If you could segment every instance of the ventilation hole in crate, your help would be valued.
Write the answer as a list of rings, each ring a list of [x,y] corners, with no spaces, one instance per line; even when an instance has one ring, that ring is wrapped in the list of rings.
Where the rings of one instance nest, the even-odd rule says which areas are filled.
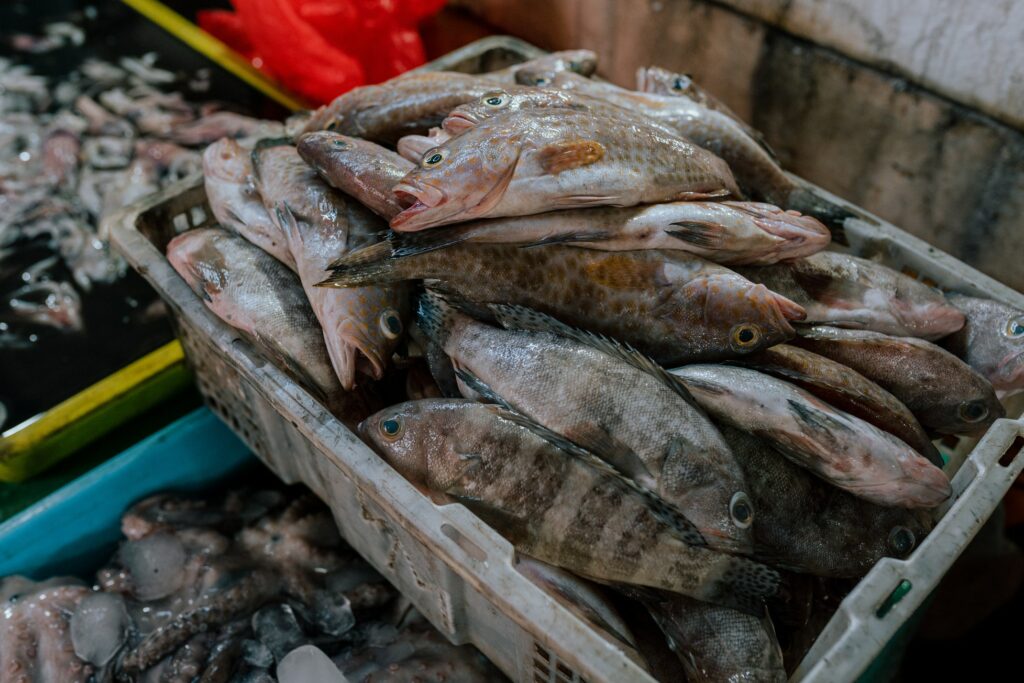
[[[179,214],[172,219],[172,224],[174,227],[176,235],[182,233],[189,229],[188,217],[184,214]]]
[[[482,562],[486,561],[488,557],[486,552],[457,529],[448,523],[443,523],[441,526],[442,533],[456,543],[465,553],[478,562]]]
[[[1024,436],[1018,434],[1014,440],[998,461],[1001,466],[1007,467],[1013,462],[1024,446]]]
[[[925,276],[919,280],[924,284],[930,287],[935,288],[939,288],[939,284],[933,279]]]
[[[191,226],[196,227],[201,227],[206,218],[206,213],[202,206],[194,206],[189,213]]]
[[[881,619],[885,617],[910,591],[912,587],[912,583],[904,578],[893,590],[886,599],[879,607],[876,611],[876,616]]]
[[[954,435],[944,435],[941,439],[940,443],[950,449],[956,449],[960,442],[960,438]]]
[[[533,673],[533,682],[538,683],[587,683],[586,679],[582,677],[570,667],[560,661],[557,655],[544,648],[538,643],[534,642]]]

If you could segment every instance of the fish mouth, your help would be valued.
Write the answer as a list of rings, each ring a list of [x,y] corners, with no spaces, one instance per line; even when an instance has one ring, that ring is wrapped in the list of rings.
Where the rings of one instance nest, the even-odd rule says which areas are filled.
[[[403,181],[394,187],[392,191],[400,204],[405,208],[391,220],[390,225],[393,229],[411,231],[428,227],[432,222],[428,220],[416,220],[422,214],[442,206],[448,202],[448,198],[442,190],[426,183],[417,183],[410,181]]]
[[[350,391],[358,385],[360,377],[365,377],[375,381],[383,377],[386,363],[382,355],[370,341],[347,334],[342,337],[341,344],[328,344],[327,350],[333,367],[341,385],[346,391]]]
[[[806,317],[806,312],[804,308],[795,302],[769,289],[765,285],[758,284],[751,289],[749,298],[758,303],[758,307],[765,316],[770,326],[786,337],[791,337],[796,334],[790,322],[803,321]]]
[[[992,374],[993,386],[998,390],[1007,394],[1024,390],[1024,350],[1008,355],[1003,359]]]
[[[457,135],[467,130],[476,126],[479,122],[470,114],[456,110],[450,113],[443,122],[442,126],[445,131],[451,135]]]

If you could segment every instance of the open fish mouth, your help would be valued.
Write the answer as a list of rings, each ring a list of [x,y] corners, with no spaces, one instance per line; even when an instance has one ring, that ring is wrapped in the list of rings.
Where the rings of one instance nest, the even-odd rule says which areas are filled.
[[[369,342],[354,339],[346,338],[340,348],[336,348],[332,345],[328,345],[329,355],[340,383],[345,390],[351,390],[358,385],[360,376],[379,381],[384,376],[385,362]]]
[[[415,221],[417,217],[424,213],[437,208],[446,203],[448,199],[443,191],[430,185],[408,182],[401,182],[392,189],[393,193],[404,209],[391,220],[391,227],[398,228],[405,226],[406,231],[427,227],[426,221]]]
[[[1024,391],[1024,351],[1008,355],[1002,360],[993,374],[993,387],[1007,395],[1020,391]]]
[[[443,129],[451,135],[457,135],[475,126],[479,123],[474,117],[467,113],[456,110],[450,113],[445,119],[443,123]]]
[[[790,322],[803,321],[806,317],[806,311],[802,306],[783,296],[772,291],[763,285],[757,285],[749,292],[749,298],[757,303],[770,326],[782,334],[788,336],[795,336],[795,331]]]

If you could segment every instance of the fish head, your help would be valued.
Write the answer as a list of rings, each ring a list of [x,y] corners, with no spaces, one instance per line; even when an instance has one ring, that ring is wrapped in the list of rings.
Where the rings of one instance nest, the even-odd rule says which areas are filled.
[[[926,339],[936,339],[960,330],[965,323],[965,315],[946,300],[942,293],[909,277],[898,277],[896,283],[896,290],[891,306],[892,313],[899,323],[918,337]]]
[[[519,160],[522,138],[504,134],[512,132],[502,127],[477,126],[471,130],[427,151],[422,157],[418,166],[408,173],[393,189],[395,195],[406,208],[391,220],[391,228],[402,231],[413,231],[474,218],[485,214],[501,200],[511,181]]]
[[[724,204],[745,214],[763,231],[785,241],[779,251],[781,256],[788,259],[811,255],[825,249],[831,241],[831,231],[815,217],[804,215],[794,210],[785,210],[770,204],[755,202],[729,202]]]
[[[562,108],[585,109],[587,105],[567,92],[555,90],[528,88],[499,89],[488,92],[478,99],[453,109],[445,119],[442,126],[448,134],[457,135],[477,125],[483,121],[497,116],[523,110],[546,108]]]
[[[924,508],[930,509],[935,507],[948,499],[952,493],[950,481],[946,473],[923,457],[906,447],[910,452],[910,457],[900,459],[899,466],[902,472],[897,484],[901,491],[901,497],[905,502],[907,507]],[[905,543],[898,539],[893,539],[893,549],[899,550]],[[897,441],[902,446],[906,446],[895,437],[891,437],[893,441]]]
[[[688,74],[672,72],[661,67],[652,66],[650,67],[639,67],[637,74],[637,91],[653,94],[672,96],[687,96],[693,98],[699,94],[692,77]]]
[[[202,155],[204,175],[236,184],[246,182],[253,171],[248,153],[237,141],[229,138],[223,138],[207,146]]]
[[[357,428],[359,435],[393,467],[413,483],[434,490],[443,490],[446,482],[457,476],[466,462],[460,449],[466,433],[486,434],[489,421],[476,425],[471,418],[472,414],[486,412],[486,406],[463,399],[439,399],[409,401],[388,407],[367,418]]]
[[[951,374],[943,379],[950,390],[945,394],[947,400],[934,403],[921,410],[921,421],[941,433],[961,435],[979,436],[996,420],[1005,416],[1005,409],[998,399],[995,389],[989,381],[966,366],[961,373]]]
[[[223,290],[228,276],[228,270],[222,254],[218,248],[218,241],[228,234],[218,229],[199,229],[188,231],[172,239],[167,248],[167,257],[172,266],[198,296],[208,302],[213,302]]]
[[[348,288],[334,300],[344,309],[337,315],[325,314],[324,324],[337,324],[337,335],[331,336],[339,340],[341,344],[328,344],[328,351],[343,387],[350,391],[357,383],[357,375],[377,380],[381,379],[395,349],[407,329],[409,314],[404,287],[398,286]]]
[[[597,62],[597,54],[589,50],[569,50],[552,53],[524,63],[515,72],[516,82],[522,85],[547,87],[556,75],[565,72],[573,73],[588,78],[596,72]]]
[[[699,302],[700,306],[691,306],[690,311],[699,311],[705,328],[710,331],[709,343],[715,348],[723,351],[726,356],[746,355],[782,342],[793,337],[795,333],[791,323],[806,318],[806,313],[801,306],[759,284],[755,284],[734,273],[714,273],[697,278],[686,285],[691,301]]]
[[[973,368],[988,379],[996,390],[1007,395],[1024,390],[1024,311],[996,301],[956,294],[952,294],[947,299],[966,315],[966,322],[963,329],[941,343],[962,358]]]

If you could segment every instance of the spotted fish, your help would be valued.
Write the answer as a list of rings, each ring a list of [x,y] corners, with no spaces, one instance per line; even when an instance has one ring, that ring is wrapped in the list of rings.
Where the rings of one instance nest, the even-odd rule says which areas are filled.
[[[408,174],[393,190],[407,208],[390,222],[393,229],[412,231],[475,218],[533,214],[558,209],[606,205],[625,206],[674,200],[740,196],[731,172],[721,159],[683,139],[638,121],[569,110],[520,111],[514,116],[500,116],[484,121],[425,154],[419,166]]]
[[[528,249],[504,245],[462,244],[397,259],[390,244],[382,243],[348,255],[334,264],[335,271],[322,285],[347,287],[429,278],[437,289],[477,303],[517,304],[538,310],[570,325],[603,334],[627,343],[663,364],[725,359],[746,354],[788,339],[793,333],[790,321],[802,318],[802,308],[762,287],[756,286],[727,269],[684,252],[650,251],[607,252],[554,245]]]

